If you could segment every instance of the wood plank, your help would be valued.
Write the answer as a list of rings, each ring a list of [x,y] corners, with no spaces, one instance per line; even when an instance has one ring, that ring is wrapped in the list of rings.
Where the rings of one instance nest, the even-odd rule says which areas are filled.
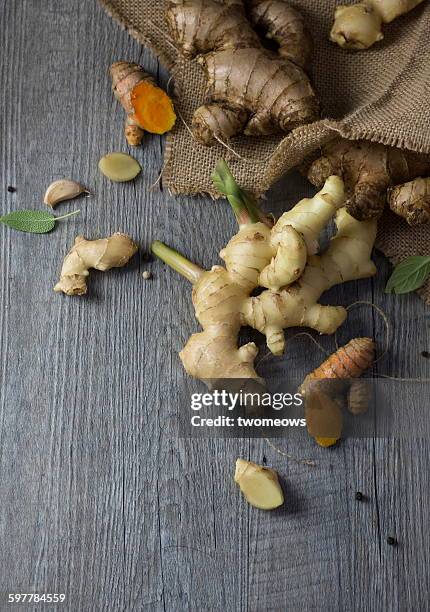
[[[160,457],[159,476],[161,537],[163,545],[163,572],[165,584],[166,610],[199,609],[245,609],[248,531],[247,533],[247,513],[233,483],[234,462],[237,456],[247,453],[248,441],[176,440],[175,416],[180,411],[189,410],[189,406],[175,400],[189,396],[197,384],[185,375],[177,354],[191,334],[197,330],[191,302],[191,288],[188,282],[159,262],[154,262],[154,271],[161,294],[166,296],[156,314],[156,328],[164,330],[167,339],[162,340],[164,355],[170,365],[166,375],[159,378],[160,387],[157,408],[160,415]],[[165,241],[204,267],[209,268],[214,262],[214,256],[235,226],[228,205],[217,205],[197,199],[174,198],[164,194],[167,201],[164,207],[165,212],[155,237]],[[159,364],[164,359],[160,353]]]
[[[3,426],[1,499],[8,500],[2,507],[2,588],[66,591],[70,609],[123,608],[129,596],[154,609],[162,597],[158,521],[151,508],[157,503],[156,477],[151,466],[156,463],[157,447],[147,444],[137,474],[128,463],[138,420],[128,420],[147,400],[141,381],[147,373],[142,357],[143,333],[150,309],[142,308],[140,297],[143,290],[139,258],[125,271],[91,275],[90,295],[82,300],[52,294],[62,258],[78,232],[99,236],[123,229],[139,239],[146,238],[142,231],[152,206],[140,211],[139,189],[153,181],[161,161],[159,141],[150,142],[137,153],[144,170],[136,185],[113,186],[98,174],[97,161],[107,151],[126,148],[121,133],[122,115],[112,97],[106,71],[111,61],[126,54],[145,59],[139,46],[109,21],[95,3],[64,4],[59,12],[57,2],[47,2],[41,10],[39,3],[16,4],[6,10],[11,58],[19,52],[19,61],[5,61],[10,83],[6,108],[18,110],[7,124],[8,159],[16,161],[16,174],[11,179],[18,188],[12,207],[39,206],[44,189],[52,179],[72,175],[90,187],[95,197],[61,205],[61,211],[82,207],[80,218],[62,225],[52,235],[39,237],[6,232],[2,246],[3,278],[8,279],[7,322],[3,328],[2,341],[8,344],[2,355],[7,368],[2,389]],[[147,441],[157,439],[158,421],[150,412],[146,424]],[[143,490],[146,502],[142,508],[135,507]],[[141,482],[136,490],[129,482],[136,476]]]
[[[381,564],[379,589],[374,601],[383,607],[396,610],[427,609],[430,589],[428,570],[430,558],[430,536],[428,528],[429,505],[427,492],[429,488],[428,464],[430,447],[428,439],[409,435],[406,430],[400,439],[375,439],[375,474],[379,511]],[[389,355],[378,364],[378,372],[395,377],[428,380],[430,376],[430,362],[420,354],[430,346],[428,311],[416,295],[388,296],[382,292],[391,268],[385,261],[381,261],[379,277],[374,281],[378,304],[389,314],[391,329],[391,343]],[[400,381],[388,381],[383,390],[388,402],[397,409],[406,410],[422,420],[423,427],[429,422],[425,410],[428,405],[428,385],[417,384],[413,385]],[[404,398],[405,393],[400,387],[406,384],[408,389],[406,406],[399,405],[399,394]],[[398,546],[391,547],[386,543],[389,536],[396,537]],[[377,320],[382,335],[383,323]]]
[[[250,531],[250,571],[249,576],[250,610],[310,610],[319,609],[352,610],[372,581],[378,561],[378,536],[376,526],[376,507],[372,499],[374,490],[372,440],[345,440],[332,449],[321,449],[305,434],[299,438],[295,434],[290,440],[272,439],[279,450],[288,453],[300,461],[277,454],[265,441],[253,440],[251,444],[251,454],[258,463],[264,458],[284,479],[286,501],[284,511],[265,513],[251,510]],[[307,337],[293,337],[304,330],[290,330],[286,335],[292,339],[287,344],[286,356],[280,361],[272,359],[267,367],[276,369],[277,378],[293,381],[295,387],[299,385],[306,374],[322,362],[326,356]],[[268,198],[279,214],[299,199],[312,194],[312,187],[294,172],[273,189],[273,196]],[[359,300],[372,301],[372,280],[350,282],[333,289],[323,296],[324,303],[349,305]],[[372,309],[364,308],[350,313],[348,324],[339,330],[338,340],[341,344],[358,335],[373,335]],[[335,350],[334,337],[319,337],[312,331],[312,335],[329,353]],[[370,498],[365,504],[355,501],[355,491],[361,491]],[[302,460],[315,461],[315,468],[304,464]]]

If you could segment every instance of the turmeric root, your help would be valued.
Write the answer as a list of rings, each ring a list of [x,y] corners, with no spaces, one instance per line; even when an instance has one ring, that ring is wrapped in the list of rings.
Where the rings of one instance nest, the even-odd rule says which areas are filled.
[[[320,189],[328,177],[335,174],[343,178],[347,196],[346,207],[348,212],[356,219],[363,220],[379,217],[382,213],[385,205],[388,188],[430,173],[430,156],[366,141],[350,141],[343,139],[336,139],[323,147],[321,156],[310,164],[305,170],[308,178],[313,185]],[[395,212],[401,210],[398,204]],[[414,202],[418,199],[412,198]]]
[[[76,237],[74,245],[65,258],[61,271],[60,280],[54,287],[54,291],[64,293],[68,295],[84,295],[87,291],[87,279],[89,275],[88,270],[92,268],[102,271],[125,266],[133,255],[137,252],[138,247],[129,236],[121,233],[116,233],[107,238],[90,241],[81,236]]]
[[[301,387],[301,392],[304,396],[310,383],[315,380],[334,379],[345,379],[358,378],[370,367],[374,360],[375,342],[370,338],[354,338],[331,355],[317,368],[314,371],[307,375]]]
[[[204,70],[208,85],[208,102],[195,111],[192,126],[195,139],[207,146],[212,146],[217,139],[227,140],[241,133],[248,135],[267,135],[289,130],[315,120],[319,114],[319,105],[309,80],[302,67],[308,63],[311,50],[311,41],[300,14],[280,0],[169,0],[166,16],[171,36],[186,59],[191,59],[195,57]],[[279,45],[278,54],[273,53],[264,48],[253,27],[258,26]]]
[[[283,215],[273,227],[262,221],[256,205],[235,183],[225,163],[219,163],[216,175],[216,185],[222,184],[239,222],[239,231],[220,253],[226,267],[215,266],[209,271],[203,270],[160,242],[152,244],[153,253],[176,269],[193,283],[192,297],[197,319],[203,328],[201,333],[193,334],[179,355],[188,374],[202,380],[226,378],[257,378],[253,363],[259,349],[252,342],[238,348],[238,336],[241,326],[248,325],[264,334],[272,354],[279,355],[284,351],[285,342],[283,330],[288,327],[305,326],[315,329],[321,333],[334,333],[346,318],[346,310],[340,306],[323,306],[317,302],[322,293],[334,285],[350,280],[372,276],[376,270],[370,256],[376,234],[376,222],[361,223],[353,219],[344,208],[343,180],[334,176],[329,178],[321,191],[311,199],[305,199]],[[317,236],[335,214],[338,231],[327,251],[321,255],[315,255]],[[300,269],[300,276],[289,284],[287,279],[294,279],[297,274],[291,274],[287,241],[291,236],[296,246],[300,245],[300,234],[307,248],[306,263],[303,269],[301,255],[294,254],[294,271]],[[250,294],[263,283],[271,286],[255,298]]]
[[[317,444],[323,447],[329,447],[334,445],[340,439],[341,435],[343,422],[340,403],[329,395],[318,389],[313,389],[306,399],[305,404],[305,413],[307,429],[310,436],[314,438]]]
[[[163,134],[173,128],[176,118],[172,101],[162,89],[156,85],[152,77],[145,72],[142,67],[134,63],[121,61],[113,64],[110,69],[114,94],[117,99],[122,105],[127,114],[125,129],[125,135],[128,143],[132,146],[140,146],[145,131],[157,134]]]
[[[387,24],[410,11],[424,0],[367,0],[355,4],[337,7],[335,13],[335,20],[329,38],[343,48],[359,50],[367,49],[377,42],[383,39],[382,24]]]
[[[355,415],[359,415],[367,412],[370,403],[371,393],[371,388],[366,380],[355,380],[351,382],[348,393],[347,407],[350,412]]]
[[[409,225],[416,225],[425,224],[430,222],[430,178],[418,178],[407,183],[395,187],[388,190],[388,202],[391,210],[406,220]]]
[[[279,483],[278,477],[276,472],[270,468],[264,467],[246,460],[238,458],[236,462],[236,467],[234,479],[239,486],[242,492],[249,504],[259,509],[268,510],[274,509],[280,506],[284,503],[284,498],[282,489]]]
[[[327,358],[323,363],[306,377],[300,388],[301,394],[305,397],[306,415],[308,432],[320,446],[332,446],[340,437],[342,428],[341,403],[342,395],[348,393],[348,409],[356,415],[360,410],[364,412],[364,404],[366,400],[363,384],[355,386],[357,382],[364,383],[364,381],[351,381],[350,379],[359,378],[372,364],[374,360],[375,342],[370,338],[354,338]],[[367,404],[369,398],[367,394]]]

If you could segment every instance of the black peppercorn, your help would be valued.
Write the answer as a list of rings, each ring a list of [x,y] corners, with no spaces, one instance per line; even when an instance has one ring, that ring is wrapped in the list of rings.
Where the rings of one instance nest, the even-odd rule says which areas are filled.
[[[12,186],[8,186],[7,189],[8,192],[11,193],[12,193],[16,192],[16,188]]]
[[[357,491],[355,494],[355,499],[358,501],[362,501],[364,497],[362,493],[363,492]]]
[[[395,546],[397,543],[397,539],[391,536],[389,536],[388,538],[387,536],[387,541],[388,545],[393,546]]]
[[[265,466],[267,464],[267,460],[265,456],[264,455],[262,461]]]
[[[428,359],[429,357],[430,359],[430,352],[426,351],[422,351],[421,353],[421,357],[422,355],[423,357]]]

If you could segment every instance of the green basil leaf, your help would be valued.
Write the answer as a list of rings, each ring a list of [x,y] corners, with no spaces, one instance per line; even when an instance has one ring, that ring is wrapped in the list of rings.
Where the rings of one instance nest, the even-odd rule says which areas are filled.
[[[386,293],[405,294],[413,291],[419,288],[423,285],[430,273],[430,256],[411,256],[397,265],[387,283],[385,290]]]

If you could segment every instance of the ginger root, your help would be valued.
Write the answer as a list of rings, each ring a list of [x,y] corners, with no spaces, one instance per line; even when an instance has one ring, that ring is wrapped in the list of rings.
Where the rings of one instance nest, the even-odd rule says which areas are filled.
[[[138,247],[130,237],[121,233],[115,233],[107,238],[89,241],[82,236],[76,236],[74,245],[65,258],[61,271],[60,280],[54,287],[54,291],[64,293],[68,295],[84,295],[87,291],[87,281],[90,268],[102,271],[125,266],[133,255],[137,252]]]
[[[355,219],[364,220],[379,217],[383,212],[388,188],[430,173],[430,156],[366,141],[351,141],[343,139],[337,139],[324,146],[320,157],[305,167],[305,173],[312,184],[320,189],[327,178],[334,174],[340,176],[344,180],[347,198],[346,209]],[[398,197],[399,191],[394,191],[390,197],[390,204],[395,212],[407,217],[407,209],[411,215],[413,209],[425,208],[423,201],[427,196],[427,186],[425,193],[418,182],[419,189],[409,191],[410,197],[406,198],[406,187],[401,197]],[[425,215],[416,215],[416,219],[424,223]],[[410,209],[400,204],[408,199]]]
[[[358,50],[368,49],[375,43],[383,39],[382,25],[389,23],[398,17],[407,13],[424,0],[366,0],[355,4],[338,6],[335,11],[335,19],[329,38],[343,48]]]
[[[406,220],[409,225],[416,225],[425,224],[430,222],[430,178],[417,178],[414,180],[397,186],[388,190],[388,202],[392,211]]]
[[[270,468],[264,467],[246,460],[238,458],[236,462],[236,466],[234,480],[239,486],[244,496],[249,504],[259,509],[268,510],[274,509],[280,506],[284,503],[284,498],[282,489],[279,483],[278,477],[276,472]]]
[[[142,67],[134,63],[121,61],[113,64],[110,69],[114,94],[117,99],[122,105],[127,114],[125,129],[125,134],[128,144],[135,146],[140,145],[145,131],[157,134],[163,134],[173,128],[176,118],[172,101],[165,91],[156,85],[152,77],[145,72]]]
[[[192,297],[197,319],[203,328],[202,332],[193,334],[179,355],[188,374],[202,380],[234,378],[257,378],[253,363],[258,351],[254,342],[238,347],[238,336],[241,326],[249,325],[265,335],[269,349],[276,355],[282,354],[285,346],[283,329],[299,326],[310,327],[322,333],[334,333],[348,315],[342,306],[326,306],[318,303],[320,295],[334,285],[356,279],[372,276],[377,271],[370,257],[376,234],[376,221],[358,222],[343,209],[344,193],[342,180],[335,176],[329,178],[321,191],[312,198],[303,200],[283,215],[271,229],[269,222],[263,222],[255,204],[236,184],[225,163],[219,163],[216,174],[216,186],[223,186],[239,222],[239,231],[220,253],[226,267],[216,266],[206,272],[162,243],[156,241],[152,247],[154,254],[173,267],[193,283]],[[315,255],[319,233],[335,215],[338,232],[323,255]],[[290,268],[288,242],[292,238],[292,245],[300,246],[299,251],[293,251],[293,275]],[[302,266],[300,234],[307,249],[305,266]],[[271,285],[258,296],[251,296],[256,287]],[[289,284],[289,279],[294,279],[298,269],[301,275]]]
[[[185,58],[190,59],[195,57],[204,70],[208,85],[207,102],[195,111],[192,123],[192,128],[195,138],[205,146],[212,146],[217,139],[227,140],[241,133],[248,135],[267,135],[290,130],[315,120],[319,114],[319,105],[303,66],[308,63],[312,47],[311,40],[300,14],[281,0],[186,0],[169,0],[166,15],[170,34]],[[264,48],[253,26],[261,28],[265,34],[279,45],[278,54],[273,53]]]

